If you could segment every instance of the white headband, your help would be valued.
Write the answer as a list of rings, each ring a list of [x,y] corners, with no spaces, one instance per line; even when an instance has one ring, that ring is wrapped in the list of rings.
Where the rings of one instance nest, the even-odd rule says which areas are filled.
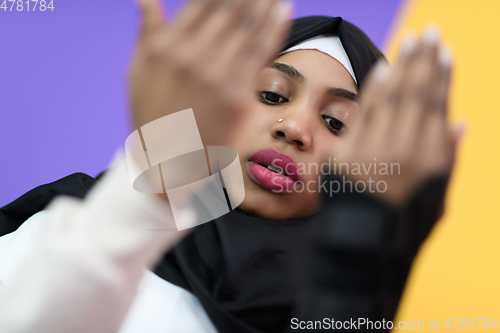
[[[355,75],[350,61],[346,53],[338,36],[330,36],[320,35],[315,37],[308,39],[280,53],[280,55],[293,51],[297,50],[308,49],[315,49],[319,51],[329,55],[341,63],[346,69],[350,74],[357,84],[357,80]]]

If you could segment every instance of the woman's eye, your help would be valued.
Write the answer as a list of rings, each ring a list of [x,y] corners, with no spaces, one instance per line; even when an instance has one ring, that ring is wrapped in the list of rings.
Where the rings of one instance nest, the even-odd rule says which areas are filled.
[[[322,116],[325,121],[329,130],[336,135],[342,135],[347,129],[343,122],[342,122],[337,119],[330,117],[326,116]]]
[[[271,105],[275,105],[287,103],[289,100],[282,96],[278,94],[271,92],[267,91],[264,91],[260,92],[260,99],[263,103]]]

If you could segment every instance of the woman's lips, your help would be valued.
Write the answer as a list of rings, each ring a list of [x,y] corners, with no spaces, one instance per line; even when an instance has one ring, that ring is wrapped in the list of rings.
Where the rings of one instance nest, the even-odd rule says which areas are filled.
[[[264,187],[277,192],[282,192],[284,191],[291,192],[296,182],[300,180],[295,163],[293,161],[289,156],[282,154],[273,149],[267,149],[259,151],[252,155],[248,165],[249,171],[256,181]],[[268,165],[274,167],[275,170],[283,174],[283,175],[275,172],[260,164]]]

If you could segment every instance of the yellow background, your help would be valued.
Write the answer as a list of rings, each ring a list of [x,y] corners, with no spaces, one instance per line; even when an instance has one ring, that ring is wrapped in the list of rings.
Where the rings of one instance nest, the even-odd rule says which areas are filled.
[[[386,53],[391,63],[396,58],[398,47],[405,34],[409,32],[422,32],[427,24],[433,22],[440,26],[444,40],[454,53],[455,65],[450,114],[453,121],[464,119],[468,122],[468,131],[461,145],[454,175],[449,194],[446,214],[422,248],[410,276],[396,320],[412,321],[423,320],[427,332],[430,319],[440,318],[440,329],[449,330],[444,325],[447,318],[497,318],[500,327],[500,176],[500,148],[500,0],[413,0],[405,3],[400,12],[400,21],[395,24],[393,38],[387,42]],[[475,320],[474,330],[478,331]],[[464,331],[457,326],[456,330]]]

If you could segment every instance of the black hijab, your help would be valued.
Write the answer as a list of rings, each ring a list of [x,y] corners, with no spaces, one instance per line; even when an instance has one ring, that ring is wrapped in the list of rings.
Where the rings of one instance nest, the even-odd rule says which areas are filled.
[[[317,215],[307,218],[293,219],[281,221],[270,221],[246,215],[236,209],[220,218],[200,226],[167,255],[156,267],[155,273],[161,277],[192,292],[197,297],[220,332],[283,332],[288,324],[293,307],[304,281],[307,277],[315,231],[321,217]],[[365,34],[357,27],[339,17],[311,16],[294,20],[291,32],[283,51],[308,39],[323,34],[333,34],[339,37],[352,65],[360,88],[370,69],[383,55]]]
[[[238,210],[233,211],[211,222],[199,226],[160,261],[155,269],[157,275],[170,282],[188,290],[198,298],[212,321],[220,332],[283,332],[289,322],[290,315],[307,274],[314,235],[320,214],[307,218],[293,219],[281,221],[270,221],[246,215]],[[364,33],[354,25],[338,17],[312,16],[294,20],[292,30],[283,51],[305,40],[323,34],[333,34],[339,37],[349,58],[360,88],[370,69],[379,58],[383,58],[382,54]],[[0,209],[0,235],[14,231],[28,218],[45,207],[56,195],[64,194],[83,198],[96,181],[90,176],[78,173],[49,184],[35,188],[10,204]]]
[[[367,36],[356,26],[344,20],[340,17],[314,16],[299,18],[294,20],[291,32],[283,50],[285,50],[310,38],[324,34],[332,34],[339,37],[350,61],[357,79],[358,85],[360,88],[369,71],[379,58],[385,59],[384,56]]]

